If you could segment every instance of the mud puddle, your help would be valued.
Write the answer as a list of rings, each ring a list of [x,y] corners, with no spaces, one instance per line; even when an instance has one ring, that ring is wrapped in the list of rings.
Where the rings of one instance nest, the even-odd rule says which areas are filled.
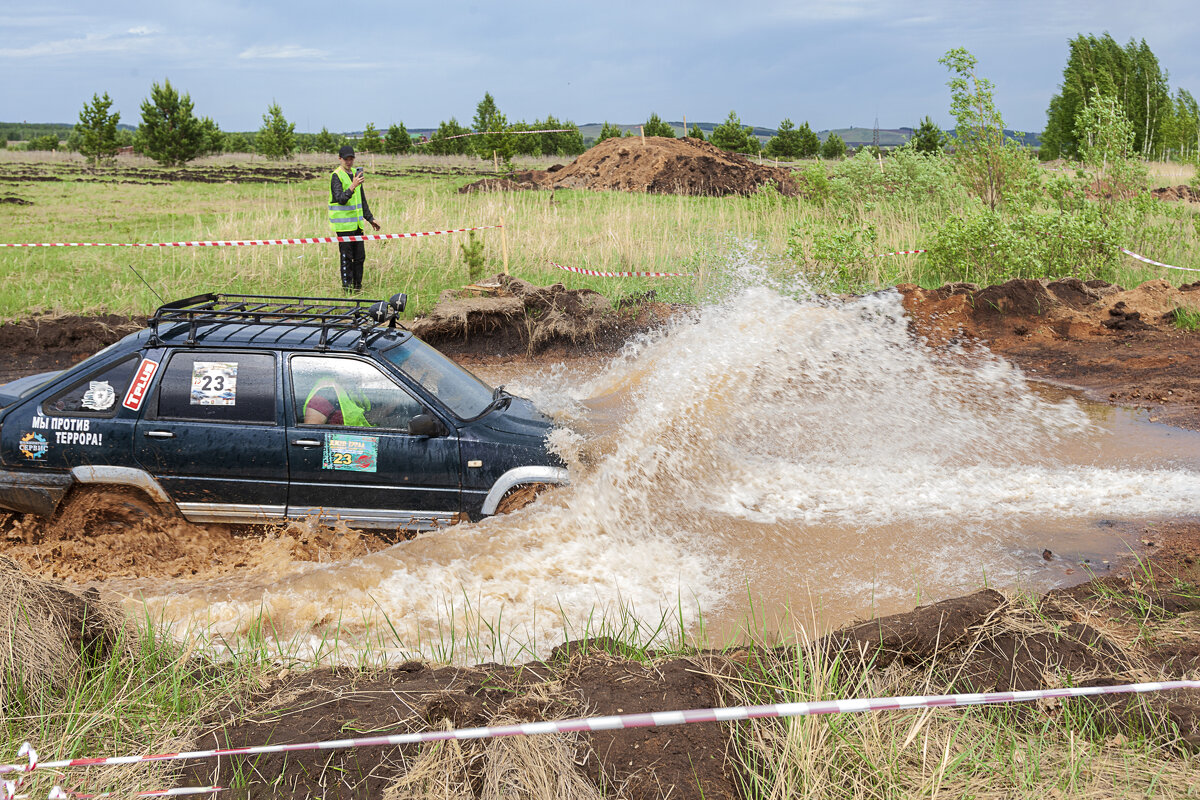
[[[184,627],[229,637],[249,632],[260,615],[301,650],[368,649],[377,655],[520,661],[564,641],[623,628],[648,638],[707,632],[717,641],[747,625],[771,628],[785,607],[819,628],[964,594],[983,586],[1039,591],[1080,582],[1139,548],[1141,531],[1156,521],[1200,514],[1200,435],[1148,422],[1144,414],[1081,402],[1058,389],[1034,386],[1010,364],[985,353],[914,347],[895,292],[831,306],[755,288],[633,343],[615,358],[572,361],[531,374],[515,364],[471,369],[532,399],[561,423],[552,444],[570,462],[573,482],[518,513],[420,536],[376,552],[326,563],[274,561],[270,570],[248,570],[205,579],[109,581],[103,588]]]

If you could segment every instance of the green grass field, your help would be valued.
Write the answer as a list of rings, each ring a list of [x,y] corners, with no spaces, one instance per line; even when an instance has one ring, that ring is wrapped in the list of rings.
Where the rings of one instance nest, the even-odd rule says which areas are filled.
[[[877,286],[909,281],[932,287],[958,276],[933,267],[924,255],[861,260],[865,253],[930,247],[940,223],[978,204],[951,182],[915,198],[902,176],[878,180],[858,164],[827,165],[833,190],[825,200],[783,198],[770,191],[751,197],[710,198],[581,191],[458,194],[456,190],[492,166],[479,160],[376,156],[367,187],[369,201],[386,234],[505,224],[505,229],[480,232],[490,272],[500,272],[505,237],[511,273],[529,281],[593,288],[613,299],[654,289],[662,300],[690,302],[721,290],[730,254],[751,249],[760,266],[779,277],[826,278],[824,289],[851,289],[830,259],[848,258],[858,263],[857,277]],[[153,163],[139,157],[92,175],[75,173],[78,156],[0,152],[0,196],[19,197],[32,205],[0,204],[0,242],[153,242],[308,237],[328,235],[324,209],[326,177],[292,183],[201,183],[182,181],[159,185],[119,174],[131,164],[153,177]],[[39,313],[148,313],[159,303],[131,266],[166,300],[209,291],[326,296],[339,288],[334,244],[212,248],[0,248],[0,320],[20,319]],[[369,243],[364,292],[369,297],[407,291],[415,314],[428,309],[443,290],[468,282],[460,249],[465,233]],[[1191,209],[1157,203],[1137,240],[1120,242],[1157,260],[1186,266],[1200,263],[1199,219]],[[622,279],[585,277],[555,269],[550,262],[596,270],[694,272],[689,279]],[[1131,284],[1161,276],[1180,284],[1190,273],[1171,273],[1124,259],[1114,274],[1101,276]],[[873,234],[840,251],[820,248],[834,234],[870,230]],[[196,162],[196,167],[234,164],[264,166],[272,162],[225,156]],[[332,165],[317,156],[292,161],[324,174]],[[18,172],[31,169],[62,181],[21,181]],[[418,170],[448,164],[464,174],[427,174]],[[1162,181],[1175,180],[1173,165],[1161,165]]]

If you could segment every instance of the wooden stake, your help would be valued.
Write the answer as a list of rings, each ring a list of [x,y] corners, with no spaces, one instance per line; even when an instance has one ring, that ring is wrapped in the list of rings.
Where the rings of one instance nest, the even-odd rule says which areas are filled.
[[[497,173],[499,171],[498,162],[498,156],[497,149],[493,151],[494,169]]]
[[[683,117],[683,137],[687,137],[689,135],[687,126],[686,121],[686,114]]]
[[[503,271],[505,275],[509,274],[509,259],[507,237],[507,230],[503,216],[500,218],[502,245]]]
[[[644,126],[639,126],[641,134],[642,144],[644,145],[645,143],[645,139]]]

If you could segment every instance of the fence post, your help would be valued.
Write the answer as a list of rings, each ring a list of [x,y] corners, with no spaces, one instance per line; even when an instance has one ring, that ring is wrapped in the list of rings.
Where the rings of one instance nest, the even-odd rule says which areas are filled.
[[[509,274],[509,259],[507,237],[507,229],[504,218],[501,216],[500,218],[502,245],[503,271],[505,275]]]

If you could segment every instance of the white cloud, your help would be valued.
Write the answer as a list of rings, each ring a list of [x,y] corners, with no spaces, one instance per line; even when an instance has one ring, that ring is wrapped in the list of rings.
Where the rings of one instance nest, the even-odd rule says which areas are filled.
[[[327,51],[295,45],[281,45],[277,46],[255,46],[248,48],[238,55],[238,59],[301,59],[324,58],[328,55]]]
[[[126,33],[137,36],[145,36],[158,32],[153,28],[144,25],[131,28]]]
[[[143,49],[147,42],[140,38],[136,39],[105,34],[89,34],[81,38],[38,41],[25,47],[11,48],[0,48],[0,58],[59,57],[101,53],[118,53]]]

